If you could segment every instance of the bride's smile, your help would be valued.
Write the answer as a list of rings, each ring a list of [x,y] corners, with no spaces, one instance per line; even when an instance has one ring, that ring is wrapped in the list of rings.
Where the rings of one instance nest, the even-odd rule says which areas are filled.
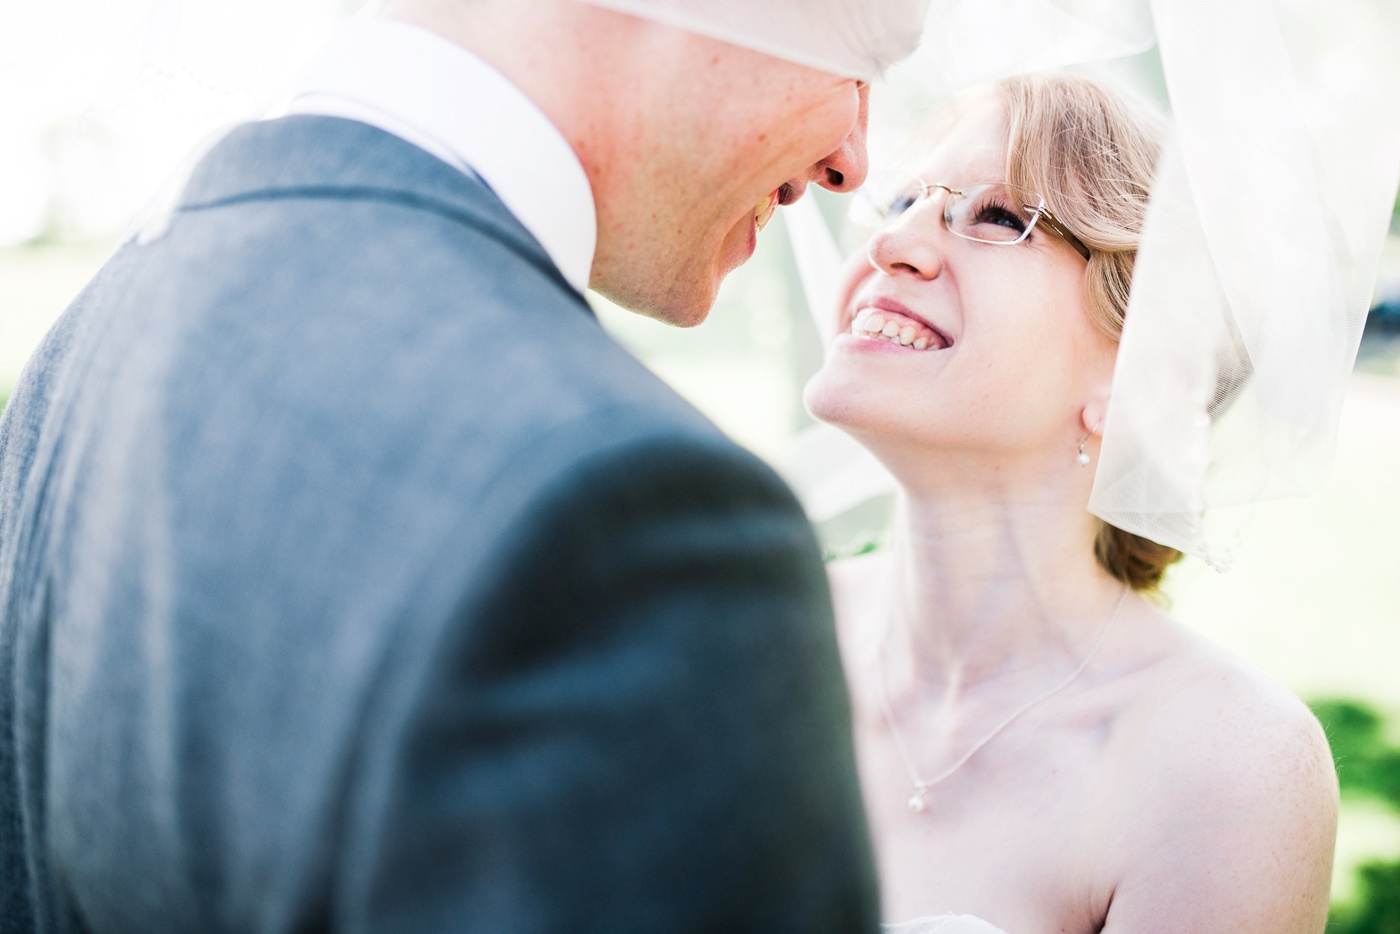
[[[917,315],[890,299],[875,299],[861,308],[853,319],[849,333],[853,337],[909,349],[918,352],[944,350],[952,345],[952,339]]]

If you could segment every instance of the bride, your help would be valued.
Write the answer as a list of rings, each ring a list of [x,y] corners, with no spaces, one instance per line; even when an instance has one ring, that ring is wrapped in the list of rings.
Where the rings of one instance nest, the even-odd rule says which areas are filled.
[[[1338,793],[1327,742],[1311,713],[1289,692],[1173,620],[1154,597],[1163,573],[1178,553],[1107,525],[1086,511],[1159,132],[1156,122],[1086,78],[1042,76],[1007,80],[955,103],[906,183],[882,206],[885,220],[848,273],[825,365],[806,388],[812,414],[846,431],[879,458],[900,484],[900,503],[893,551],[834,563],[830,571],[855,715],[859,764],[883,888],[884,911],[898,932],[1231,932],[1322,932],[1326,921]]]

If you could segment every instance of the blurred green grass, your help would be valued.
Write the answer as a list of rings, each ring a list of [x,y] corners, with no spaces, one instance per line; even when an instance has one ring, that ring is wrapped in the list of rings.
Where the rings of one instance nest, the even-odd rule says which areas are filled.
[[[1334,883],[1330,930],[1339,934],[1392,934],[1400,929],[1400,859],[1396,859],[1396,837],[1400,829],[1400,748],[1395,737],[1395,724],[1370,707],[1350,700],[1328,699],[1313,702],[1312,707],[1327,731],[1342,790],[1343,820],[1340,836],[1351,846],[1350,861],[1343,878]],[[1376,852],[1364,853],[1366,843]]]

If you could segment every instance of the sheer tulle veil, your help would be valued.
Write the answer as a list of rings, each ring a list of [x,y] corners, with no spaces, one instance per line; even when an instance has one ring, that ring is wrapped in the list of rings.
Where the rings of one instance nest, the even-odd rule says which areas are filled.
[[[706,0],[583,0],[591,4],[666,23],[822,70],[865,80],[876,80],[892,65],[910,56],[919,44],[931,0]]]

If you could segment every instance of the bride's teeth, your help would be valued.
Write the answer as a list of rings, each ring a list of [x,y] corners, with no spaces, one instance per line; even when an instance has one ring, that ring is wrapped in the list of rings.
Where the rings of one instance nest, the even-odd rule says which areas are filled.
[[[901,316],[890,319],[874,308],[866,307],[860,309],[854,314],[850,327],[851,333],[871,339],[882,340],[916,350],[941,349],[946,345],[932,330],[908,322]]]

